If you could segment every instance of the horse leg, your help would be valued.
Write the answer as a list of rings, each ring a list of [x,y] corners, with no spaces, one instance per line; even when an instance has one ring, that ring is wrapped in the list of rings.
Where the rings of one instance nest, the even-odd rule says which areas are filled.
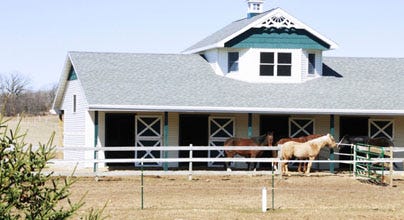
[[[226,151],[226,156],[227,158],[231,158],[234,157],[235,154],[233,152],[229,151],[227,153]],[[230,172],[232,171],[230,167],[229,161],[226,161],[225,163],[226,169],[229,173]]]
[[[302,173],[302,162],[299,162],[298,169],[299,174],[301,171]]]
[[[309,157],[309,160],[306,172],[305,173],[305,174],[310,175],[310,171],[312,164],[312,163],[315,158],[316,157]]]

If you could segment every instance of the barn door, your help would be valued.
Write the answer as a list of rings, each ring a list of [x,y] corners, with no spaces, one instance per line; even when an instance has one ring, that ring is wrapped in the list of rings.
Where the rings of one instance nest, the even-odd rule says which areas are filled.
[[[162,137],[163,139],[162,130],[162,116],[142,116],[138,115],[140,116],[136,116],[135,128],[136,136],[136,147],[149,147],[162,146]],[[151,151],[136,151],[135,158],[161,158],[162,153],[160,150],[156,151],[149,150]],[[152,162],[148,163],[145,163],[144,166],[148,166],[153,167],[160,166],[163,164],[160,162]],[[135,165],[137,166],[141,165],[138,161]]]
[[[235,126],[235,122],[234,118],[230,117],[209,117],[209,146],[223,146],[225,141],[229,138],[234,136]],[[213,150],[208,152],[208,157],[211,158],[219,158],[224,157],[224,151],[222,150]],[[215,162],[209,162],[208,165],[210,167],[223,167],[224,165],[223,163]]]
[[[314,120],[309,118],[290,118],[289,121],[289,136],[292,137],[298,137],[305,136],[309,135],[314,134]]]

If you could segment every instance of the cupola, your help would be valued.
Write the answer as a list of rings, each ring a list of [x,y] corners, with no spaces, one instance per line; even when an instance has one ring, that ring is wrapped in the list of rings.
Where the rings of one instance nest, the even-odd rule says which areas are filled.
[[[250,18],[263,12],[263,6],[264,0],[247,0],[248,7],[247,12],[247,18]]]

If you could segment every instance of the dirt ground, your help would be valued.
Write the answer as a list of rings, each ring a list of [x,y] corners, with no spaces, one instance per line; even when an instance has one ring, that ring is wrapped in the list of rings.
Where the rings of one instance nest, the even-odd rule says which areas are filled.
[[[78,177],[78,181],[72,187],[72,200],[76,201],[86,192],[85,205],[77,214],[81,215],[91,208],[101,208],[108,201],[104,214],[109,219],[404,219],[404,176],[395,176],[393,187],[374,184],[367,181],[360,181],[347,174],[326,174],[314,173],[310,176],[303,176],[295,173],[288,177],[275,176],[274,186],[274,210],[270,210],[272,206],[272,196],[271,191],[272,179],[271,175],[205,175],[193,176],[193,180],[189,181],[187,176],[144,176],[144,210],[141,209],[141,176],[123,177],[102,177],[97,181],[92,177]],[[264,214],[261,210],[262,187],[267,187],[268,209]]]

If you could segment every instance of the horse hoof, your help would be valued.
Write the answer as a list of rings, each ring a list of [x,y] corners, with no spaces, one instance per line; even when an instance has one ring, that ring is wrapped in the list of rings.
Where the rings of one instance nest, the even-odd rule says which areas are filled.
[[[232,170],[229,168],[227,168],[227,172],[231,172]]]

